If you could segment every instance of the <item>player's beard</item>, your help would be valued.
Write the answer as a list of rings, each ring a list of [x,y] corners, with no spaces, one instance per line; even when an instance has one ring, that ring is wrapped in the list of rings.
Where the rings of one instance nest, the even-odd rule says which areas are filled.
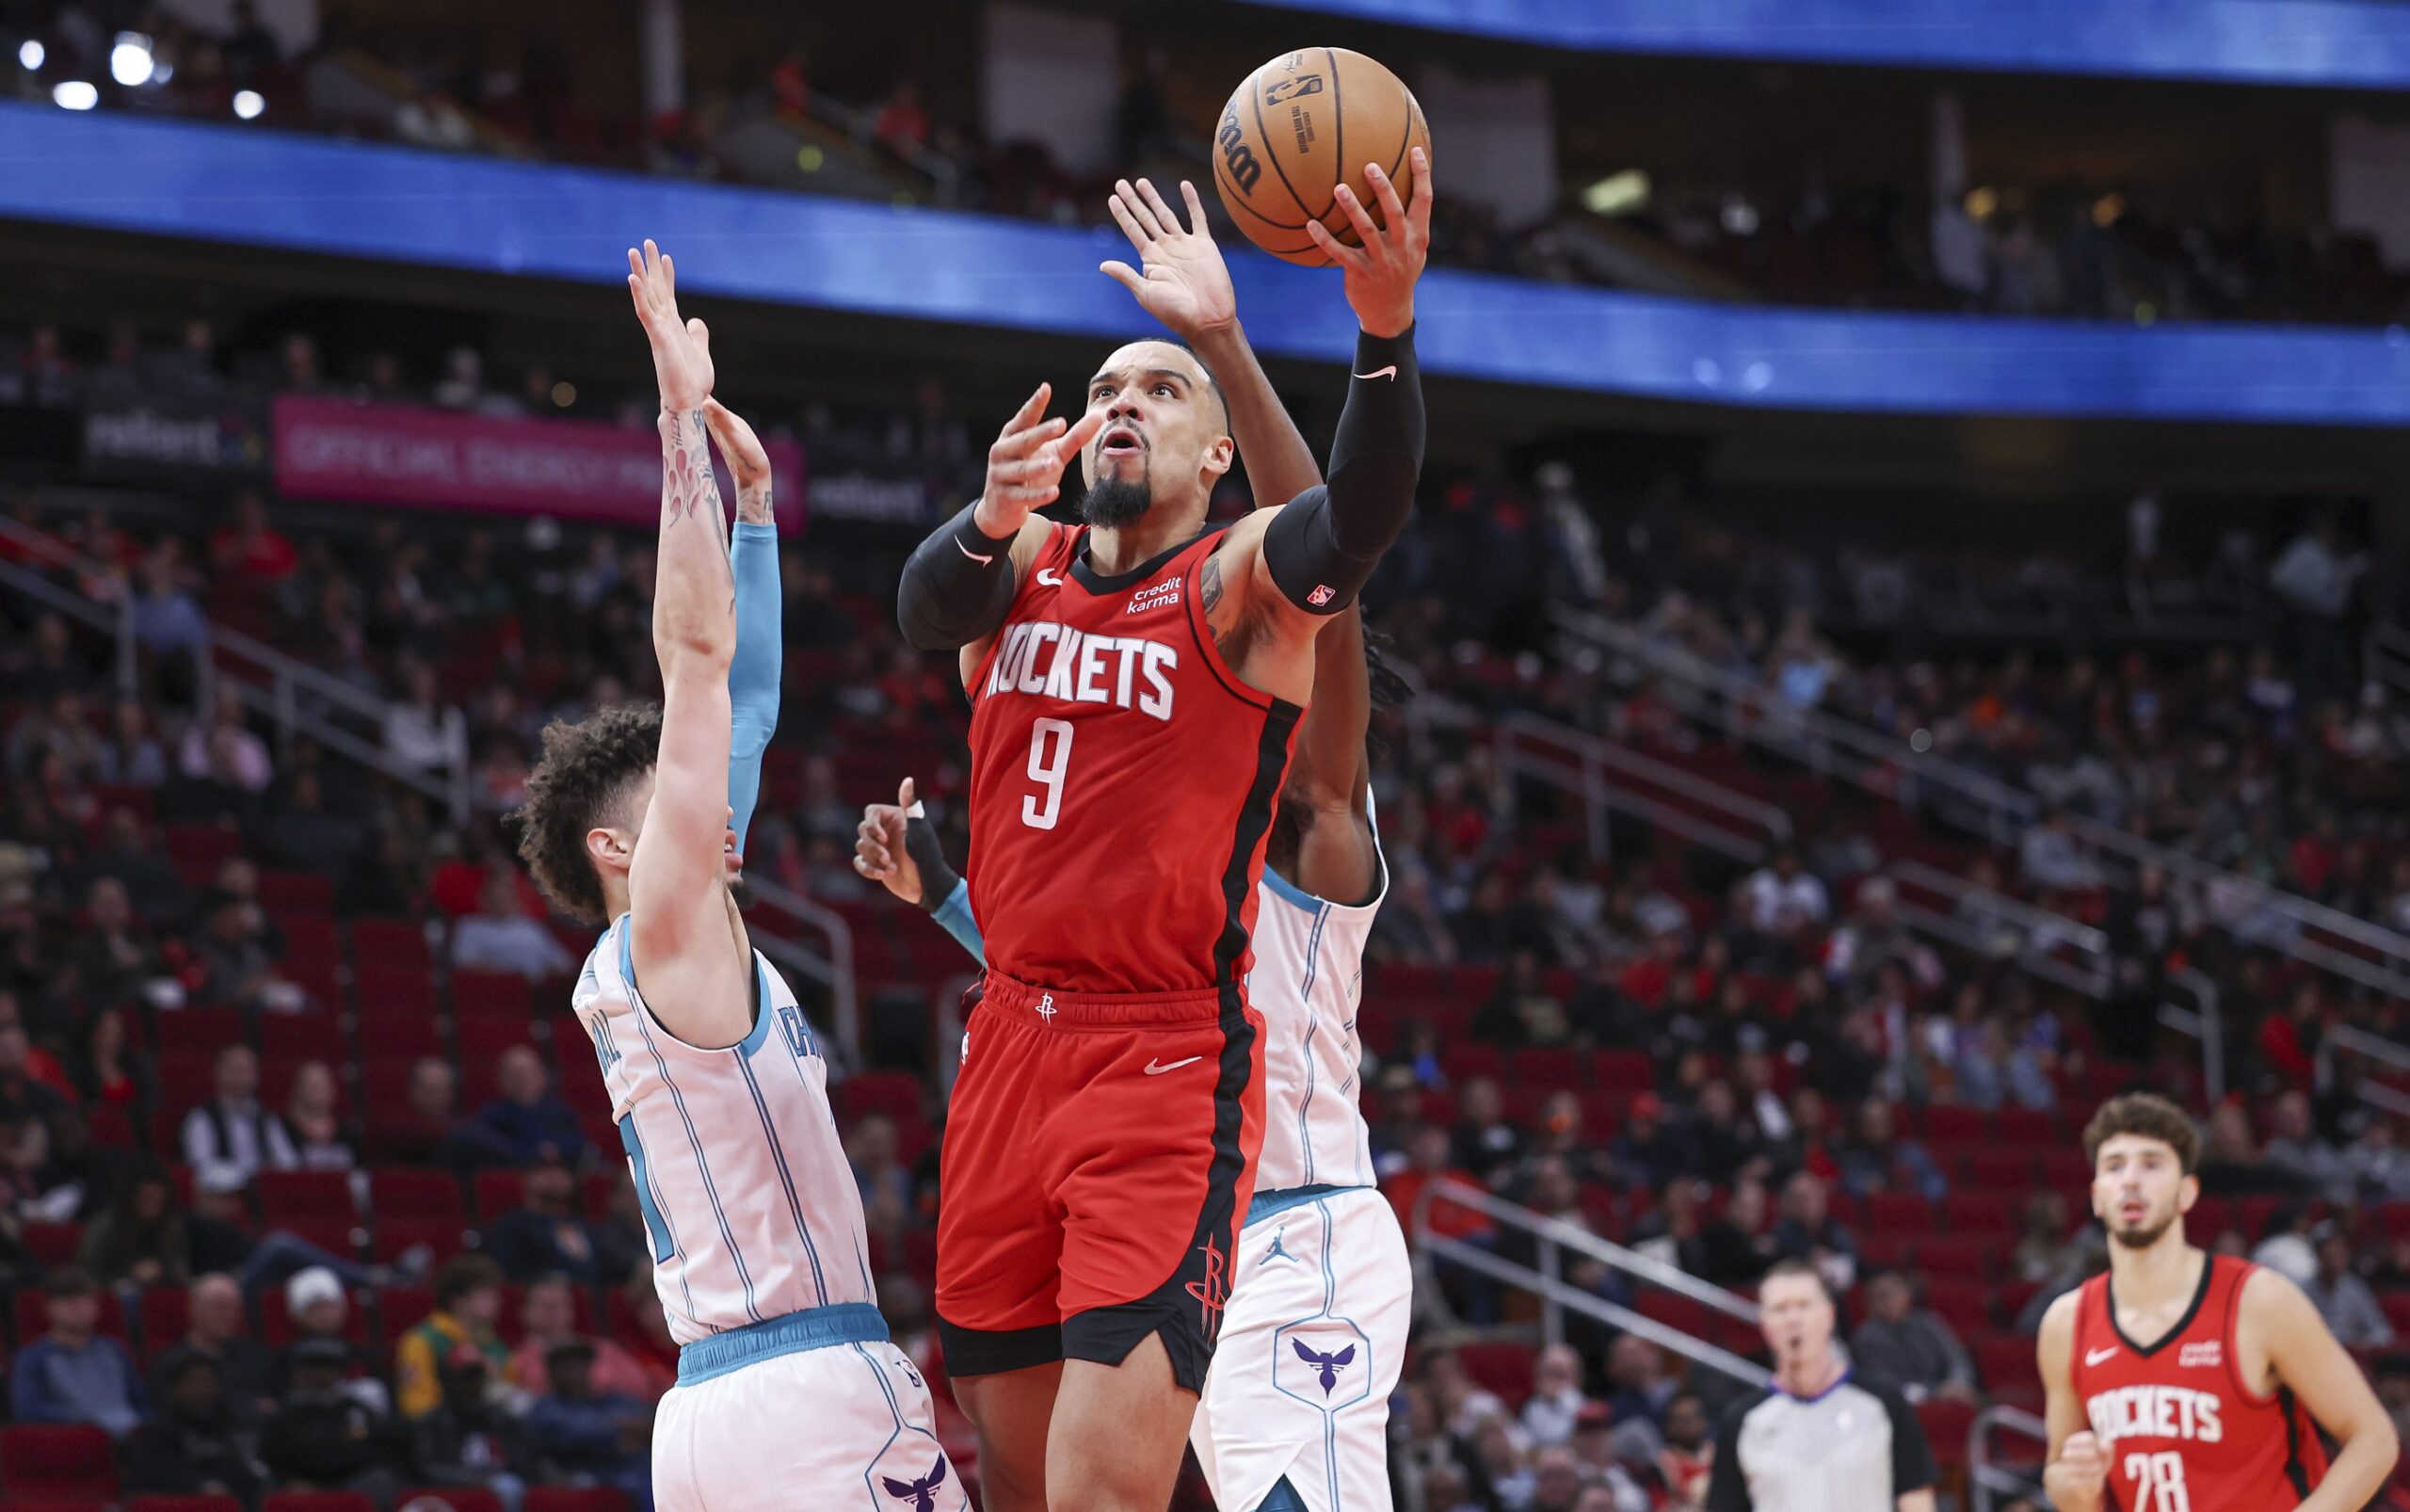
[[[2164,1215],[2135,1228],[2110,1227],[2110,1235],[2120,1247],[2134,1251],[2145,1250],[2157,1243],[2177,1220],[2178,1214],[2171,1211]]]
[[[1148,478],[1143,475],[1134,479],[1102,478],[1089,484],[1079,509],[1083,520],[1091,526],[1114,528],[1133,524],[1147,513],[1151,504],[1151,487]]]

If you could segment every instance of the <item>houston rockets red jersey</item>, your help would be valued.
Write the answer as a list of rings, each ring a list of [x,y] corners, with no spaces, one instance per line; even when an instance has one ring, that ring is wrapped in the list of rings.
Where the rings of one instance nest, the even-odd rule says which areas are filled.
[[[2243,1382],[2234,1339],[2243,1282],[2255,1268],[2248,1261],[2209,1255],[2198,1293],[2177,1328],[2147,1349],[2139,1347],[2117,1327],[2109,1274],[2094,1278],[2081,1291],[2070,1360],[2071,1381],[2110,1466],[2107,1502],[2120,1512],[2266,1512],[2296,1506],[2322,1478],[2327,1461],[2313,1422],[2288,1389],[2262,1398]]]
[[[1221,538],[1212,533],[1114,578],[1091,571],[1085,557],[1086,528],[1056,524],[1020,587],[1004,625],[972,683],[972,844],[966,872],[990,969],[1034,986],[1111,994],[1196,990],[1243,981],[1266,837],[1301,709],[1244,684],[1220,657],[1200,603],[1198,574]]]

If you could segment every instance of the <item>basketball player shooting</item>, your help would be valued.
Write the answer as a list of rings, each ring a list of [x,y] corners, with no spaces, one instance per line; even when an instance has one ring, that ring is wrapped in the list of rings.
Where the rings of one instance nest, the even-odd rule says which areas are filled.
[[[2036,1356],[2047,1392],[2049,1447],[2044,1485],[2059,1512],[2354,1512],[2370,1503],[2392,1472],[2399,1448],[2395,1427],[2361,1373],[2306,1295],[2286,1278],[2240,1259],[2209,1253],[2186,1242],[2182,1219],[2199,1197],[2197,1132],[2180,1107],[2157,1096],[2131,1093],[2104,1104],[2084,1131],[2094,1210],[2110,1237],[2110,1270],[2051,1304],[2043,1323]],[[2341,1445],[2329,1465],[2317,1433],[2322,1427]]]
[[[679,317],[672,261],[649,242],[629,255],[631,296],[651,347],[660,392],[664,476],[652,628],[664,690],[663,704],[603,708],[578,724],[553,723],[520,813],[521,853],[556,908],[605,928],[573,989],[572,1005],[597,1053],[646,1224],[657,1293],[680,1346],[679,1381],[659,1405],[652,1441],[653,1492],[662,1506],[724,1512],[860,1504],[872,1488],[920,1512],[969,1504],[938,1443],[924,1380],[889,1340],[870,1281],[860,1198],[832,1120],[818,1042],[785,980],[754,948],[731,891],[778,704],[780,589],[768,461],[748,426],[711,399],[715,375],[704,324]],[[738,483],[740,516],[732,547],[706,437],[717,438]],[[810,1404],[811,1431],[795,1431],[796,1404]]]
[[[1411,1321],[1412,1269],[1395,1213],[1376,1190],[1357,1086],[1362,954],[1387,882],[1372,815],[1367,739],[1375,689],[1358,603],[1323,627],[1315,643],[1314,699],[1300,724],[1275,816],[1258,898],[1248,996],[1265,1024],[1265,1133],[1253,1196],[1234,1256],[1229,1306],[1190,1436],[1217,1505],[1246,1512],[1384,1512],[1390,1504],[1385,1425]],[[1312,457],[1245,344],[1228,271],[1187,184],[1188,227],[1145,180],[1119,184],[1108,206],[1140,255],[1142,271],[1113,262],[1104,268],[1198,353],[1226,387],[1234,436],[1259,496],[1286,500],[1322,481]],[[856,867],[924,909],[978,957],[986,953],[966,884],[953,873],[907,778],[893,805],[870,805],[859,828]],[[1400,681],[1385,672],[1384,690],[1393,700]]]
[[[1358,247],[1318,230],[1361,330],[1326,484],[1207,534],[1210,493],[1235,458],[1222,390],[1195,352],[1165,341],[1137,342],[1110,354],[1090,382],[1078,422],[1042,419],[1050,391],[1042,385],[993,445],[984,496],[921,544],[903,573],[898,619],[914,646],[957,651],[973,704],[969,897],[985,931],[987,967],[968,1028],[942,1161],[937,1308],[949,1372],[981,1437],[983,1483],[999,1512],[1052,1505],[1092,1512],[1154,1512],[1166,1504],[1230,1293],[1232,1259],[1263,1135],[1262,1021],[1245,998],[1256,887],[1294,728],[1313,691],[1316,633],[1349,605],[1406,523],[1419,472],[1424,422],[1412,341],[1413,298],[1427,246],[1431,193],[1426,155],[1414,153],[1410,204],[1376,168],[1368,172],[1383,219],[1342,190]],[[1076,455],[1088,483],[1077,527],[1036,519]]]

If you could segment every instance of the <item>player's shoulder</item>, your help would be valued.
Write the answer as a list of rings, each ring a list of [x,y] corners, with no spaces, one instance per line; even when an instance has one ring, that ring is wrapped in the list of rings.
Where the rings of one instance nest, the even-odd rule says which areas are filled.
[[[2037,1336],[2037,1357],[2046,1366],[2052,1361],[2065,1362],[2071,1358],[2077,1322],[2091,1283],[2087,1280],[2065,1292],[2049,1303],[2042,1317]]]
[[[2239,1274],[2234,1283],[2238,1293],[2236,1310],[2238,1318],[2289,1324],[2306,1316],[2318,1316],[2316,1306],[2295,1281],[2273,1267],[2242,1261],[2231,1261]],[[2212,1257],[2213,1263],[2224,1257]]]

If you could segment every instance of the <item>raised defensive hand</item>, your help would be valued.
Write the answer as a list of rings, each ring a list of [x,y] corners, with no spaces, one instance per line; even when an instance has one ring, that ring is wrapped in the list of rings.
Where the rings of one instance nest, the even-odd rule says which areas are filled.
[[[1183,180],[1181,186],[1188,211],[1187,227],[1149,181],[1118,180],[1107,208],[1139,254],[1143,273],[1117,260],[1102,263],[1100,269],[1130,289],[1144,309],[1190,343],[1237,321],[1235,297],[1227,265],[1210,232],[1199,195],[1193,185]]]
[[[1342,271],[1346,297],[1363,330],[1376,337],[1396,337],[1414,322],[1414,289],[1427,259],[1433,191],[1427,154],[1419,147],[1409,153],[1413,181],[1411,205],[1401,201],[1396,185],[1377,165],[1368,164],[1364,171],[1382,213],[1383,225],[1377,226],[1348,183],[1340,183],[1335,194],[1362,245],[1351,248],[1317,219],[1308,221],[1309,235]]]
[[[745,523],[774,523],[771,468],[765,450],[748,423],[714,398],[704,401],[704,419],[712,436],[727,461],[736,487],[738,519]]]
[[[640,249],[629,249],[629,283],[636,313],[651,344],[663,409],[681,415],[701,407],[713,391],[715,373],[708,347],[709,332],[700,319],[681,320],[676,302],[674,263],[648,237]]]
[[[975,516],[977,529],[992,539],[1011,535],[1036,510],[1059,496],[1061,476],[1067,465],[1102,429],[1106,417],[1093,410],[1069,425],[1060,418],[1042,419],[1051,395],[1051,385],[1042,382],[1002,431],[989,452],[982,495]]]

